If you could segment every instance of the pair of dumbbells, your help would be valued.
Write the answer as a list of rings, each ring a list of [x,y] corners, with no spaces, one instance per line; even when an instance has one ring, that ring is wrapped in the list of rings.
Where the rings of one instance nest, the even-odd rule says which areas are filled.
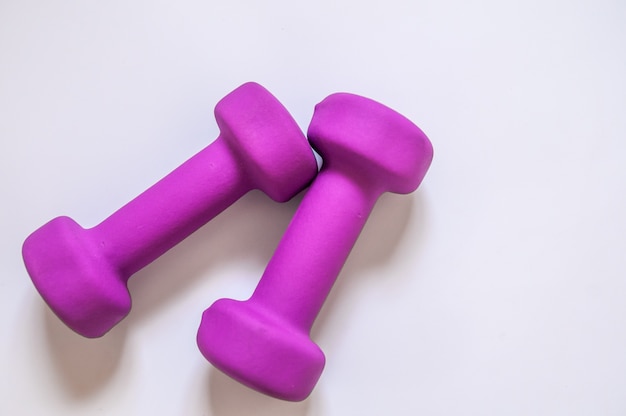
[[[77,333],[90,338],[102,336],[128,314],[132,305],[126,282],[130,277],[225,209],[250,190],[259,188],[277,202],[285,202],[310,184],[305,195],[252,296],[246,301],[219,299],[203,313],[197,339],[202,354],[220,370],[253,389],[281,399],[299,401],[309,396],[325,365],[325,356],[309,336],[312,325],[378,197],[384,192],[409,193],[418,187],[432,161],[432,146],[420,129],[400,114],[372,100],[347,93],[332,94],[317,105],[308,132],[309,143],[322,156],[323,164],[319,174],[313,152],[297,124],[278,100],[257,83],[246,83],[230,93],[216,105],[215,115],[221,133],[215,141],[94,228],[84,229],[68,217],[55,218],[31,234],[23,244],[23,258],[32,281],[48,305],[63,322]]]

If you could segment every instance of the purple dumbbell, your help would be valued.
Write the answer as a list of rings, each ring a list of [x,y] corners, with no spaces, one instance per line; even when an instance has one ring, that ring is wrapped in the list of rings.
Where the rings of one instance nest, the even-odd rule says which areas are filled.
[[[207,147],[95,227],[85,230],[69,217],[55,218],[31,234],[23,244],[23,257],[27,270],[40,294],[59,318],[73,330],[86,337],[101,337],[127,315],[132,305],[126,284],[129,277],[147,265],[221,212],[250,190],[259,188],[276,201],[283,202],[291,198],[312,180],[318,170],[314,155],[304,135],[282,104],[263,87],[254,83],[246,83],[227,95],[215,106],[215,115],[220,131],[219,137]]]
[[[431,163],[433,153],[431,143],[418,127],[396,112],[374,101],[354,95],[342,93],[329,96],[317,105],[308,133],[310,142],[323,158],[322,169],[306,194],[252,296],[247,302],[221,298],[204,312],[197,337],[198,345],[204,356],[218,368],[235,379],[256,390],[282,399],[296,401],[303,400],[309,395],[320,376],[325,363],[324,353],[310,338],[311,327],[377,199],[383,192],[410,193],[418,187]]]

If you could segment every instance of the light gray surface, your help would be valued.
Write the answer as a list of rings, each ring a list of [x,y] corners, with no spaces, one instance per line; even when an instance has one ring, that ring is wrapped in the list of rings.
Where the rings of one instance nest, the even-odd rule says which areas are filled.
[[[517,1],[337,2],[263,1],[97,2],[0,0],[0,414],[15,415],[384,415],[625,415],[626,381],[626,167],[626,5],[620,1]],[[276,205],[258,192],[250,195],[130,280],[134,306],[129,318],[102,339],[88,341],[70,332],[49,312],[31,284],[21,262],[20,245],[29,233],[56,215],[70,215],[85,226],[93,226],[215,138],[218,131],[211,114],[215,103],[236,86],[251,79],[264,85],[285,103],[304,130],[317,102],[335,91],[348,91],[380,100],[413,120],[432,138],[435,160],[421,188],[409,197],[385,195],[379,202],[315,326],[313,336],[327,354],[327,368],[310,398],[299,404],[285,403],[248,390],[212,369],[196,349],[195,336],[202,311],[219,297],[248,297],[299,201]]]

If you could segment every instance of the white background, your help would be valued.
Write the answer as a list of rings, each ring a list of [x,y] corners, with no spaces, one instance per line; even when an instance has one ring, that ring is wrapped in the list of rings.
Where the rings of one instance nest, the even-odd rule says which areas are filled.
[[[418,1],[70,1],[0,0],[0,415],[10,415],[625,415],[626,409],[626,5],[622,0]],[[212,113],[216,101],[245,81],[262,83],[285,104],[305,130],[315,104],[332,92],[346,91],[368,96],[391,106],[418,124],[432,140],[436,158],[419,191],[409,196],[385,195],[379,202],[314,327],[312,337],[327,354],[327,366],[313,394],[304,403],[287,403],[253,392],[211,368],[196,348],[195,338],[202,311],[219,297],[246,298],[252,291],[302,196],[282,205],[255,191],[130,280],[134,306],[128,318],[103,338],[90,341],[72,333],[47,309],[24,271],[20,251],[24,237],[51,218],[69,214],[85,227],[93,226],[218,136]]]

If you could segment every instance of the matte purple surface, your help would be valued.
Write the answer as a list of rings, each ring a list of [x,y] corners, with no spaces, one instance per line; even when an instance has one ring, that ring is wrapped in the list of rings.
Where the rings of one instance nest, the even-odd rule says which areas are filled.
[[[317,105],[308,132],[310,142],[323,158],[322,169],[304,197],[251,298],[245,302],[221,298],[204,312],[198,333],[198,345],[204,356],[225,373],[254,389],[282,399],[296,401],[305,399],[312,391],[324,368],[325,360],[323,352],[309,337],[311,327],[358,237],[377,199],[383,192],[410,193],[418,187],[429,168],[433,155],[431,143],[421,130],[402,115],[372,100],[351,94],[341,93],[331,95]]]
[[[131,307],[131,299],[127,289],[127,281],[130,276],[147,265],[217,215],[250,190],[259,188],[279,203],[288,200],[310,183],[317,171],[315,159],[304,135],[282,104],[260,85],[248,82],[227,95],[216,106],[215,115],[221,134],[214,142],[95,227],[85,230],[69,217],[55,218],[31,234],[23,244],[23,258],[30,277],[43,298],[60,319],[76,332],[87,337],[101,337],[127,315]]]

